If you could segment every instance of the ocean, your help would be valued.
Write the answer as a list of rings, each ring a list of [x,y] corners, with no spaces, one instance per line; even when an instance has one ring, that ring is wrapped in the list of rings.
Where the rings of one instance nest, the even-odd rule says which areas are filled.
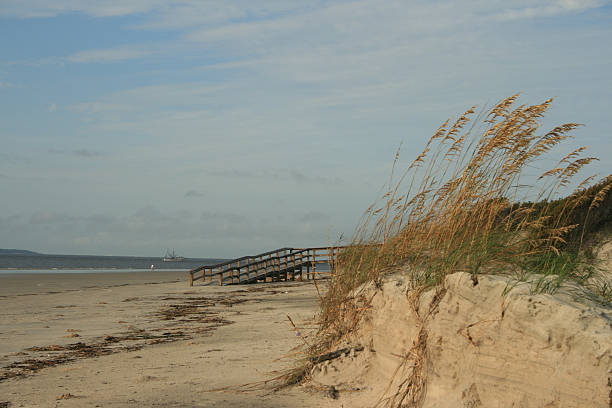
[[[200,266],[215,264],[225,261],[225,259],[207,258],[186,258],[182,261],[164,262],[161,257],[102,256],[72,255],[48,255],[44,254],[30,255],[16,255],[0,254],[0,274],[31,273],[89,273],[112,272],[151,272],[151,265],[155,266],[155,270],[172,271],[187,271]]]

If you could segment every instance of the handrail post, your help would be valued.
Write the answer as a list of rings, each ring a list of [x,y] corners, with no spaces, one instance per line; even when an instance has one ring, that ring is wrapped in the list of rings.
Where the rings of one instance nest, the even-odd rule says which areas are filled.
[[[238,270],[237,268],[237,282],[239,285],[240,281],[241,267],[240,268],[241,264],[241,262],[239,259],[237,266]]]
[[[295,254],[293,254],[293,261],[294,277],[299,271],[299,278],[300,282],[302,280],[301,276],[301,253],[297,255]],[[300,258],[299,261],[300,261],[299,264],[297,258],[298,258]]]
[[[288,269],[289,267],[287,255],[285,254],[283,257],[283,259],[285,267],[285,271],[284,276],[285,274],[285,280],[288,280],[289,278],[289,271]]]

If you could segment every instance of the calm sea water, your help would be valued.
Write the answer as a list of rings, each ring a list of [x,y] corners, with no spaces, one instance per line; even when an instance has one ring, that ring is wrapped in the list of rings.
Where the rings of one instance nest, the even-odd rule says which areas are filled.
[[[178,271],[186,271],[204,265],[217,264],[225,259],[205,258],[187,258],[183,261],[173,262],[163,262],[162,257],[87,256],[77,255],[0,255],[0,274],[13,273],[86,273],[151,271],[151,265],[155,265],[155,270]]]

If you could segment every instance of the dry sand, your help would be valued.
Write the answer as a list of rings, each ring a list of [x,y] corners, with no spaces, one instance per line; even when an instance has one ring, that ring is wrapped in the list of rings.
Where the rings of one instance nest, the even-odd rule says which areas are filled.
[[[344,347],[363,347],[363,351],[353,351],[335,360],[321,364],[313,369],[313,383],[333,387],[339,391],[339,401],[348,407],[370,407],[395,401],[391,406],[398,406],[401,399],[407,407],[414,397],[404,392],[423,386],[421,407],[519,407],[523,408],[612,407],[612,309],[582,301],[578,304],[568,296],[531,295],[526,285],[514,288],[504,296],[508,280],[495,276],[480,276],[476,286],[467,273],[457,273],[447,277],[442,291],[431,290],[422,294],[418,303],[411,302],[413,292],[407,292],[407,279],[401,274],[388,277],[380,290],[371,285],[364,287],[364,299],[371,299],[370,308],[357,333]]]
[[[298,338],[286,317],[288,313],[297,323],[308,321],[318,309],[316,290],[312,284],[295,282],[229,286],[188,286],[182,274],[139,274],[0,277],[0,406],[7,401],[11,407],[356,407],[384,406],[395,398],[395,407],[409,386],[423,385],[422,407],[534,407],[612,407],[612,309],[582,301],[578,303],[567,296],[531,295],[526,286],[519,286],[506,293],[507,279],[494,276],[481,276],[476,286],[466,273],[451,274],[436,297],[434,290],[421,294],[417,307],[420,323],[408,293],[406,277],[400,274],[388,276],[380,289],[368,284],[362,292],[371,305],[356,334],[337,349],[348,348],[348,353],[314,367],[309,384],[276,392],[260,389],[243,393],[239,385],[270,379],[272,371],[291,367],[292,359],[282,359],[310,332],[306,328]],[[224,393],[214,389],[229,387]],[[407,394],[404,404],[413,397]]]
[[[318,308],[316,291],[311,283],[282,283],[234,286],[187,286],[185,273],[125,274],[0,275],[0,406],[21,407],[214,407],[295,407],[336,406],[336,401],[298,387],[277,392],[265,390],[238,393],[237,386],[270,378],[269,372],[290,367],[292,359],[278,360],[300,342],[287,319],[288,313],[296,323],[310,319]],[[208,392],[214,388],[235,387],[225,392]]]

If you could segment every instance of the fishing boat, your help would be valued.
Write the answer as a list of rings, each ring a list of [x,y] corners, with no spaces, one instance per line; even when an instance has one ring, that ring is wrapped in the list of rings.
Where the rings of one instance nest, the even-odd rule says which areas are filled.
[[[175,253],[174,248],[170,253],[170,250],[168,249],[163,259],[164,262],[175,262],[184,261],[185,258],[181,256],[177,256]]]

